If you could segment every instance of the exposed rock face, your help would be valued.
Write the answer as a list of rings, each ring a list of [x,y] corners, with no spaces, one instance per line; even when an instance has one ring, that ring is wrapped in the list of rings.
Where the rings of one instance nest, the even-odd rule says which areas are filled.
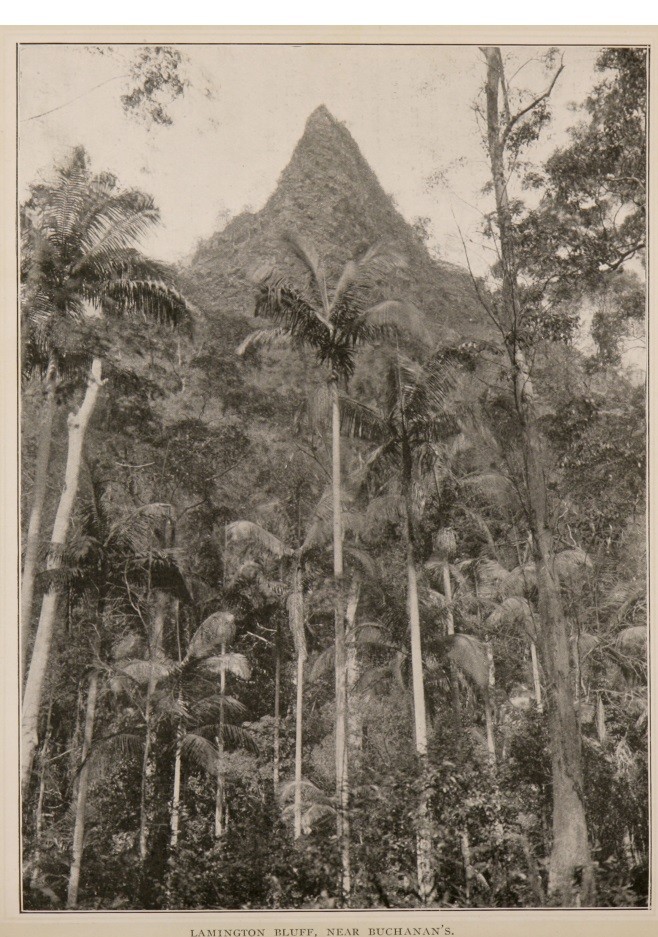
[[[438,340],[449,331],[465,337],[479,336],[488,329],[467,272],[460,267],[432,260],[421,238],[396,210],[390,197],[385,193],[348,130],[321,105],[309,117],[304,132],[270,199],[258,213],[241,213],[222,230],[202,243],[182,276],[206,313],[252,316],[255,280],[274,265],[285,268],[285,250],[280,241],[282,233],[292,230],[313,244],[329,269],[339,269],[354,253],[381,240],[404,257],[406,266],[384,285],[388,297],[410,300],[424,312]]]

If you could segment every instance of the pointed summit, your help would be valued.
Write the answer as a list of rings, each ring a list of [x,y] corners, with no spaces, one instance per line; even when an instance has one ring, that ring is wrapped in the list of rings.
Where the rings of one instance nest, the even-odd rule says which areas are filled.
[[[306,129],[312,128],[316,125],[320,125],[323,123],[330,123],[337,124],[338,122],[324,104],[320,104],[309,116],[306,123]]]
[[[292,230],[312,243],[331,271],[340,269],[355,254],[377,242],[386,242],[406,259],[406,268],[391,278],[389,295],[412,302],[425,312],[429,322],[435,324],[437,336],[448,327],[465,336],[480,337],[487,329],[468,273],[461,268],[432,259],[421,236],[397,211],[390,196],[384,191],[349,130],[322,104],[309,115],[303,132],[273,194],[259,213],[245,213],[232,220],[225,229],[201,244],[191,264],[191,279],[203,292],[203,306],[253,315],[253,271],[275,266],[285,272],[289,259],[280,237]]]

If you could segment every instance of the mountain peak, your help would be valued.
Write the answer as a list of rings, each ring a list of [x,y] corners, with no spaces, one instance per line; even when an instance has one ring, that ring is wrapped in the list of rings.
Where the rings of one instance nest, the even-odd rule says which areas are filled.
[[[338,122],[324,104],[320,104],[309,116],[306,123],[306,128],[313,127],[314,125],[327,124],[325,123],[337,124]]]
[[[387,294],[416,303],[443,333],[448,326],[465,335],[480,335],[486,327],[467,271],[438,262],[431,257],[424,242],[397,210],[391,198],[384,190],[347,127],[322,104],[309,115],[303,133],[265,206],[257,213],[245,213],[233,219],[225,229],[201,244],[191,264],[195,279],[205,284],[205,303],[210,309],[227,308],[252,316],[254,299],[251,271],[267,264],[295,277],[294,264],[280,237],[286,231],[295,231],[312,244],[332,274],[337,274],[351,257],[375,243],[385,241],[407,260],[406,266],[391,274],[387,282]]]

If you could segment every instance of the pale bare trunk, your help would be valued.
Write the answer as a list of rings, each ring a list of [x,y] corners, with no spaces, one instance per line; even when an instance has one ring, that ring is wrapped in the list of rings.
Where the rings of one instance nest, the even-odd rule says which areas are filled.
[[[505,155],[506,133],[510,126],[503,64],[500,48],[483,48],[487,64],[486,98],[488,147],[495,195],[503,275],[502,294],[506,345],[510,361],[517,420],[521,430],[526,508],[532,537],[533,557],[536,568],[540,625],[540,648],[546,683],[548,720],[551,743],[553,811],[553,843],[549,865],[549,890],[563,906],[586,905],[593,903],[595,890],[584,803],[581,743],[579,727],[573,703],[573,686],[567,629],[554,562],[553,540],[548,521],[548,491],[541,460],[542,446],[536,417],[532,384],[524,353],[518,342],[517,330],[522,312],[519,300],[512,217],[507,190]],[[505,126],[501,126],[499,94],[502,88]]]
[[[281,673],[280,627],[277,622],[277,627],[275,639],[275,666],[274,689],[274,716],[273,739],[273,783],[275,796],[277,796],[279,787],[280,767],[280,695]]]
[[[543,707],[541,687],[537,651],[535,642],[531,640],[530,643],[530,647],[532,670],[534,690],[535,701],[539,712],[543,712]]]
[[[43,826],[43,813],[46,785],[46,770],[51,737],[52,693],[48,710],[45,735],[39,758],[39,789],[35,814],[35,847],[31,877],[31,886],[34,888],[39,886],[41,879],[41,841]]]
[[[153,727],[152,722],[152,701],[157,682],[157,671],[155,664],[161,655],[165,621],[168,604],[168,595],[159,589],[155,596],[152,624],[152,630],[149,636],[149,658],[150,668],[145,705],[145,737],[142,762],[140,806],[139,851],[140,860],[144,865],[147,855],[149,833],[148,814],[149,787],[154,768],[153,768],[151,756]]]
[[[416,750],[422,758],[427,754],[427,729],[422,654],[417,579],[416,569],[412,543],[408,537],[407,547],[408,612],[410,629],[412,680]]]
[[[21,731],[21,784],[24,795],[29,782],[35,750],[38,742],[38,725],[43,687],[49,663],[59,592],[56,575],[62,564],[62,554],[67,536],[78,487],[83,445],[88,424],[93,412],[101,385],[101,360],[96,358],[93,362],[84,398],[77,412],[69,415],[68,449],[63,490],[56,513],[47,564],[47,570],[52,578],[44,596],[23,697]]]
[[[302,778],[302,724],[303,702],[304,670],[304,657],[298,653],[297,664],[296,725],[295,748],[295,780],[294,803],[294,838],[298,839],[301,835],[302,827],[302,805],[301,798],[302,790],[301,786]]]
[[[461,834],[460,839],[460,843],[462,856],[464,867],[465,896],[468,902],[471,896],[471,886],[472,868],[471,861],[470,842],[468,833],[465,829]]]
[[[221,649],[222,662],[220,672],[220,707],[218,731],[216,739],[217,753],[216,791],[215,802],[215,836],[218,840],[224,833],[224,806],[225,802],[224,767],[224,735],[225,709],[224,705],[226,681],[226,669],[225,665],[226,645],[222,642]]]
[[[495,675],[493,651],[490,641],[486,640],[486,650],[488,665],[488,686],[485,692],[485,715],[487,739],[487,747],[493,765],[496,766],[496,754],[494,720],[494,701]]]
[[[458,734],[457,739],[458,746],[461,741],[460,735],[461,723],[461,704],[459,690],[459,683],[457,669],[454,663],[450,660],[449,667],[449,674],[452,704],[455,726]],[[447,560],[443,564],[442,576],[444,596],[447,602],[446,621],[446,632],[448,636],[454,635],[454,619],[452,607],[452,587],[449,564]]]
[[[411,645],[412,682],[416,749],[421,765],[421,790],[418,807],[417,862],[418,889],[422,904],[426,904],[430,901],[432,892],[432,868],[431,864],[432,848],[431,828],[429,814],[429,791],[427,781],[427,729],[420,622],[417,579],[410,518],[411,507],[407,496],[406,505],[406,533],[408,593],[407,598]]]
[[[346,605],[346,672],[348,705],[347,722],[347,736],[350,755],[355,764],[362,747],[363,725],[362,711],[355,697],[354,690],[359,678],[359,663],[357,649],[356,619],[361,588],[361,580],[359,575],[355,574],[352,579]]]
[[[170,821],[170,846],[172,850],[176,850],[179,834],[180,812],[181,777],[182,745],[183,733],[180,725],[177,732],[175,751],[171,818]]]
[[[182,718],[179,717],[176,732],[176,739],[174,757],[174,772],[172,796],[172,805],[170,819],[170,847],[172,851],[176,849],[179,835],[182,762],[182,744],[184,736],[184,729]],[[176,599],[174,604],[178,659],[179,665],[183,657],[182,650],[180,624],[180,600]],[[179,681],[178,704],[182,710],[184,700],[182,689]]]
[[[337,386],[334,381],[331,386],[332,398],[332,477],[334,578],[336,587],[334,618],[335,634],[335,691],[336,701],[335,746],[337,815],[337,830],[341,864],[341,896],[343,904],[348,904],[351,890],[349,797],[349,784],[347,738],[347,691],[345,625],[342,595],[343,564],[341,486],[340,417]]]
[[[305,635],[305,621],[302,578],[301,566],[299,556],[296,554],[292,572],[292,585],[291,598],[289,606],[289,622],[297,653],[296,708],[294,795],[293,813],[294,821],[294,838],[298,839],[301,835],[302,823],[302,765],[303,719],[304,665],[307,654]]]
[[[67,902],[67,908],[71,909],[77,907],[80,876],[81,872],[84,847],[85,819],[89,779],[89,764],[88,760],[93,738],[99,679],[98,671],[94,670],[90,676],[85,719],[83,742],[81,754],[81,766],[78,780],[72,850],[72,859],[69,876]]]
[[[47,489],[54,416],[56,407],[55,402],[56,381],[53,368],[50,367],[44,382],[44,393],[45,401],[42,421],[39,431],[31,509],[26,537],[20,595],[21,657],[22,673],[25,674],[30,633],[30,623],[41,536],[41,524]]]

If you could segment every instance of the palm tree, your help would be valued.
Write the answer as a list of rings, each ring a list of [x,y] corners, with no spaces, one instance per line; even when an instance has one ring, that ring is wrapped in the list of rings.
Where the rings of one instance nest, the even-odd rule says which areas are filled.
[[[307,655],[305,632],[304,605],[302,573],[302,559],[305,549],[305,543],[295,549],[258,524],[241,519],[229,525],[227,529],[228,539],[233,542],[247,542],[280,560],[285,560],[289,567],[290,589],[287,602],[289,624],[297,656],[296,708],[295,762],[294,807],[294,835],[296,839],[301,835],[302,801],[302,753],[304,666]]]
[[[293,286],[273,271],[261,284],[257,297],[255,315],[272,321],[271,327],[253,332],[240,345],[238,353],[243,354],[250,348],[284,341],[312,350],[318,364],[327,369],[327,380],[331,404],[332,446],[333,562],[334,578],[337,586],[335,604],[336,758],[337,827],[341,861],[341,893],[344,901],[348,901],[351,889],[348,766],[347,761],[347,693],[344,601],[341,593],[343,576],[343,536],[341,512],[341,460],[339,386],[347,383],[354,372],[356,355],[359,347],[391,333],[398,327],[413,321],[410,308],[404,304],[390,300],[372,304],[373,290],[398,261],[375,246],[346,264],[331,291],[328,287],[325,267],[315,250],[298,237],[288,234],[284,241],[305,272],[306,283]]]
[[[183,669],[191,662],[200,660],[202,669],[213,674],[219,673],[220,681],[218,704],[218,718],[215,735],[216,759],[215,822],[215,837],[220,838],[224,831],[225,789],[225,764],[224,749],[227,732],[226,711],[227,706],[226,679],[227,672],[231,672],[242,679],[248,679],[251,671],[244,655],[228,651],[228,647],[234,640],[236,631],[234,615],[226,610],[214,613],[205,619],[191,640],[186,657],[181,665]],[[219,654],[213,652],[219,648]]]
[[[50,580],[43,600],[23,696],[21,736],[21,783],[24,791],[28,782],[38,737],[38,722],[44,681],[48,666],[58,600],[56,579],[76,497],[84,439],[103,382],[100,346],[92,334],[104,318],[140,315],[176,325],[190,320],[191,308],[174,286],[165,268],[143,256],[132,244],[160,218],[152,199],[137,191],[119,189],[116,178],[108,173],[92,176],[84,149],[77,148],[69,162],[59,171],[55,184],[36,188],[23,214],[25,288],[24,314],[27,321],[25,363],[30,368],[45,360],[44,377],[52,385],[65,366],[87,368],[87,384],[80,407],[68,418],[68,449],[63,488],[55,518],[47,561]],[[28,629],[47,471],[50,424],[46,419],[37,459],[38,465],[23,576],[22,627]],[[70,353],[66,348],[76,330],[86,336]]]
[[[368,473],[372,479],[381,472],[393,486],[394,507],[402,519],[406,557],[407,581],[407,604],[410,634],[415,736],[416,749],[424,775],[427,770],[427,729],[420,620],[414,518],[415,514],[413,485],[417,467],[430,467],[436,456],[437,447],[458,431],[457,423],[447,408],[448,400],[454,381],[441,355],[437,355],[423,367],[403,358],[398,351],[389,367],[384,406],[380,411],[348,398],[341,398],[342,427],[348,434],[376,443],[376,448],[367,459]],[[419,889],[423,904],[428,902],[432,893],[431,843],[427,797],[424,792],[419,807],[419,830],[417,856]]]

